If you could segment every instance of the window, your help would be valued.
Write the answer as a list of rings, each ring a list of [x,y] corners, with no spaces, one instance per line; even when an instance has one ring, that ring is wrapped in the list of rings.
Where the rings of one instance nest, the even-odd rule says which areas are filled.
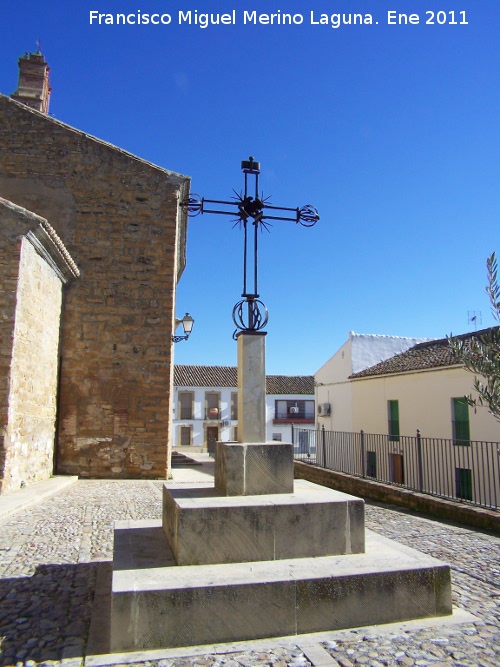
[[[238,395],[236,392],[232,392],[234,393],[231,393],[231,420],[237,420],[238,418]]]
[[[275,400],[275,419],[292,421],[297,420],[314,420],[315,416],[314,411],[314,400]]]
[[[388,400],[388,431],[389,441],[399,441],[400,432],[399,421],[399,406],[397,400]]]
[[[465,398],[452,398],[452,421],[453,439],[455,445],[470,445],[469,407]]]
[[[273,433],[272,436],[272,440],[275,441],[282,441],[282,434],[280,433]]]
[[[216,392],[206,392],[205,396],[206,412],[206,419],[213,420],[220,420],[220,394]]]
[[[179,392],[178,397],[179,415],[179,419],[186,420],[193,419],[193,408],[194,396],[193,392]]]
[[[472,500],[472,472],[470,469],[462,468],[456,468],[455,471],[456,493],[456,497],[467,500]]]
[[[192,430],[190,426],[179,426],[179,446],[190,446],[192,443]]]
[[[366,476],[376,478],[377,474],[376,457],[376,451],[366,451],[367,463]]]

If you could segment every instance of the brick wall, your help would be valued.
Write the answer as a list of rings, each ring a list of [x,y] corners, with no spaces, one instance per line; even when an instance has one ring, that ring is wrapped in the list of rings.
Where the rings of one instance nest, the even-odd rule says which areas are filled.
[[[55,435],[59,334],[63,281],[57,267],[59,250],[52,246],[52,256],[45,250],[43,243],[54,246],[44,226],[46,221],[4,200],[0,200],[0,308],[2,315],[0,322],[0,492],[16,489],[25,484],[47,478],[52,474]]]
[[[57,472],[96,477],[166,477],[171,433],[172,343],[176,282],[184,267],[185,221],[177,202],[188,194],[189,179],[159,168],[0,95],[0,195],[49,219],[78,265],[82,276],[65,291],[61,332],[61,368],[56,465]]]

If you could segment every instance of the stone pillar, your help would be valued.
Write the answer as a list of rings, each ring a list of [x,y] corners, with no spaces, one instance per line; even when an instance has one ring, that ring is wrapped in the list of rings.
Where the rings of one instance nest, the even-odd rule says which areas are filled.
[[[237,336],[238,352],[238,442],[247,444],[256,443],[266,443],[266,408],[265,337],[266,333],[242,333]]]

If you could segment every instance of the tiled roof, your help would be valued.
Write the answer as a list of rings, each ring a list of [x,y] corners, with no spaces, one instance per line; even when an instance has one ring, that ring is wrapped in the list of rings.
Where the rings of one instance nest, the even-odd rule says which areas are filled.
[[[266,375],[266,394],[295,394],[314,395],[314,376],[294,376],[272,375]]]
[[[237,387],[237,368],[228,366],[207,366],[185,365],[174,365],[174,385],[189,387],[193,386],[214,387]]]
[[[458,366],[462,364],[453,354],[449,344],[448,338],[444,338],[420,343],[405,351],[377,364],[359,372],[352,374],[350,378],[355,379],[374,376],[395,374],[444,367]],[[483,330],[476,332],[464,334],[455,337],[463,340],[470,339],[480,335],[489,330]]]
[[[237,367],[227,366],[206,366],[184,365],[174,365],[174,385],[185,387],[199,386],[206,387],[231,387],[238,388]],[[300,376],[266,375],[266,394],[295,394],[314,395],[314,376]]]

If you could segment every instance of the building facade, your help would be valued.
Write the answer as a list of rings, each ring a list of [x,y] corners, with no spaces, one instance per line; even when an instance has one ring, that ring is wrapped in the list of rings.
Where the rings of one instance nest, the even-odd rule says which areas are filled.
[[[343,384],[338,383],[334,386],[344,402],[339,404],[347,411],[348,419],[333,420],[333,424],[344,424],[346,428],[332,427],[318,430],[313,450],[315,463],[346,473],[400,485],[413,490],[496,508],[500,505],[500,460],[498,453],[500,438],[500,423],[485,407],[471,408],[465,397],[473,393],[473,375],[457,362],[446,338],[419,343],[378,363],[351,374]],[[464,340],[482,332],[460,335]],[[338,366],[345,357],[333,356]]]
[[[38,53],[20,60],[21,69],[29,64],[30,72],[21,71],[16,100],[0,95],[0,197],[43,218],[52,226],[80,270],[80,278],[64,287],[62,303],[57,398],[55,472],[91,477],[137,477],[164,478],[168,473],[172,431],[173,385],[173,347],[171,338],[174,332],[176,287],[184,267],[187,217],[180,205],[189,192],[189,177],[158,167],[48,116],[48,68]],[[5,285],[5,274],[0,277],[0,285]]]
[[[417,429],[422,436],[457,441],[500,441],[500,423],[485,408],[471,409],[463,397],[472,393],[473,377],[453,355],[447,338],[417,344],[404,352],[350,376],[352,396],[353,430],[392,435],[415,435]],[[460,337],[465,338],[475,335],[468,334]]]
[[[224,366],[204,366],[176,365],[174,371],[174,424],[173,447],[193,446],[210,451],[216,441],[238,441],[238,415],[237,368]],[[315,413],[314,392],[314,381],[312,376],[293,376],[267,375],[266,380],[266,441],[292,442],[292,428],[314,430]]]
[[[315,385],[315,397],[317,408],[317,427],[332,431],[339,431],[350,432],[354,429],[352,384],[349,379],[351,375],[391,357],[411,347],[425,339],[399,337],[383,335],[360,334],[350,331],[348,339],[341,347],[314,375]]]

